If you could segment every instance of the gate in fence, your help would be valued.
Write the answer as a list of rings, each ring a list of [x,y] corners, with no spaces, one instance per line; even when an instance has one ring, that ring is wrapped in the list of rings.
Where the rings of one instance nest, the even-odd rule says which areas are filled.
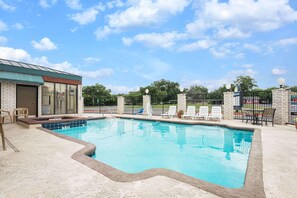
[[[239,119],[243,120],[250,119],[245,116],[243,112],[245,111],[249,111],[253,115],[261,113],[265,108],[272,108],[272,91],[252,91],[248,92],[235,92],[234,95],[234,119]]]
[[[291,92],[290,99],[290,103],[289,118],[289,123],[291,124],[295,124],[297,117],[297,92]]]

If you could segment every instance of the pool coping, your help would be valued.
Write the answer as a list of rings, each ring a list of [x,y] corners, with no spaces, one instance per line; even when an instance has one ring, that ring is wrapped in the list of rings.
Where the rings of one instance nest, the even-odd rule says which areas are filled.
[[[84,148],[74,153],[71,157],[75,160],[83,164],[116,182],[132,182],[147,179],[159,175],[168,177],[188,184],[203,190],[214,194],[223,197],[266,197],[264,189],[263,176],[262,150],[261,131],[260,129],[248,127],[234,126],[228,124],[204,122],[191,122],[184,120],[181,122],[177,120],[151,119],[130,117],[124,117],[116,116],[118,117],[128,119],[132,119],[156,121],[195,125],[203,125],[220,126],[234,129],[247,130],[254,132],[245,178],[245,185],[241,188],[228,188],[221,186],[180,173],[172,170],[159,168],[151,169],[138,173],[132,174],[121,171],[110,166],[102,162],[96,160],[90,157],[95,153],[96,147],[94,144],[77,139],[40,127],[37,128],[58,137],[80,144],[85,146]]]

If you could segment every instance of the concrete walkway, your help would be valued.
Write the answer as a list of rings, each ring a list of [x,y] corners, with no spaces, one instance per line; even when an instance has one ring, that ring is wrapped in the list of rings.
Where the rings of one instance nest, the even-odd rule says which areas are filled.
[[[110,197],[218,197],[214,195],[196,188],[192,186],[163,176],[159,176],[135,182],[127,183],[114,182],[99,173],[72,159],[71,155],[83,147],[82,145],[59,138],[42,131],[35,128],[27,129],[15,124],[3,124],[6,138],[14,145],[14,149],[7,144],[7,151],[2,151],[2,146],[0,143],[0,197]],[[258,127],[262,129],[263,168],[265,192],[267,197],[297,197],[297,190],[295,183],[297,176],[297,131],[294,127],[288,126]],[[250,124],[246,124],[239,121],[221,121],[225,124],[230,124],[238,126],[251,126]]]

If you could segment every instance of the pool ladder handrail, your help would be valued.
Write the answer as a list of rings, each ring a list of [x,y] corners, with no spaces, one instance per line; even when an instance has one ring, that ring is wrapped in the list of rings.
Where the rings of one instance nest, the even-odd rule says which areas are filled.
[[[109,113],[110,113],[112,118],[116,118],[115,117],[112,112],[109,106],[107,106],[107,107],[109,111]]]

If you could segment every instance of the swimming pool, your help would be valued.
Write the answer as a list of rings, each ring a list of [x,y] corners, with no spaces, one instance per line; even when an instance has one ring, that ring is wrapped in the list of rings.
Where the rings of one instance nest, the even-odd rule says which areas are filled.
[[[244,185],[245,177],[253,133],[249,131],[231,129],[223,127],[198,125],[192,125],[125,119],[106,119],[104,120],[98,120],[88,121],[86,126],[55,130],[56,132],[76,138],[96,145],[96,153],[93,157],[98,160],[115,168],[127,173],[138,173],[149,169],[158,168],[162,168],[172,170],[186,175],[229,188],[239,188]]]

